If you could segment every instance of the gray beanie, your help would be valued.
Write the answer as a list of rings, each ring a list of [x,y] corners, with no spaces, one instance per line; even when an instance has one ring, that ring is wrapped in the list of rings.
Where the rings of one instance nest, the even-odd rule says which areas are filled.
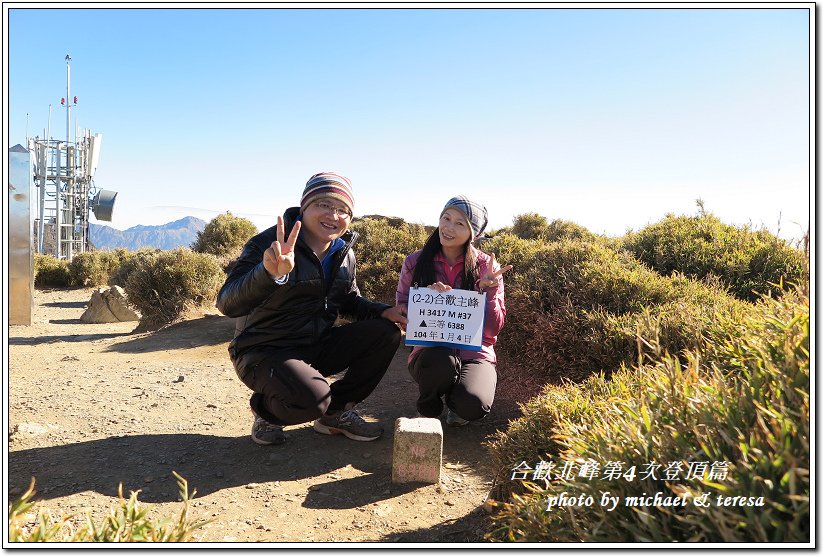
[[[456,196],[449,200],[442,211],[441,216],[448,209],[453,208],[458,210],[465,215],[471,227],[473,236],[472,239],[474,241],[478,239],[486,228],[488,222],[487,209],[481,204],[471,201],[465,196]]]

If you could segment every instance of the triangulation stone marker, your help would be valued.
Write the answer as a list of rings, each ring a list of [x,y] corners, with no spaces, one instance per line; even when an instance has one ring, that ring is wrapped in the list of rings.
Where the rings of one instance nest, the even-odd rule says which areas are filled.
[[[392,473],[392,483],[420,482],[433,484],[439,482],[441,469],[443,442],[443,432],[440,420],[433,418],[401,418],[396,419],[394,436]]]

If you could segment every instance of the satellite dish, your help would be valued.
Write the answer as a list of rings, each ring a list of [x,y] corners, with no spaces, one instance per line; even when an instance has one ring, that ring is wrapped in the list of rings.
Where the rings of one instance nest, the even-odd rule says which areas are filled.
[[[106,190],[99,190],[92,200],[92,210],[97,220],[106,221],[111,221],[113,209],[117,192]]]

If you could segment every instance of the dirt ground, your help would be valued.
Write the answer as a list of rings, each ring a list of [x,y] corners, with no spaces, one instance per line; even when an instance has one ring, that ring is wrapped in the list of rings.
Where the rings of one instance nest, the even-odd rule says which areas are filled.
[[[9,327],[8,502],[25,491],[32,477],[36,477],[37,509],[49,509],[53,514],[101,517],[117,504],[117,485],[122,483],[124,494],[140,489],[139,500],[150,505],[152,517],[177,516],[181,507],[172,470],[182,475],[197,492],[190,512],[193,519],[212,519],[211,523],[195,533],[197,542],[410,542],[449,543],[482,542],[488,516],[482,506],[492,486],[493,473],[483,441],[517,415],[517,405],[500,399],[482,425],[455,428],[444,425],[442,481],[437,485],[391,483],[392,438],[396,417],[413,417],[416,387],[404,366],[409,350],[402,345],[379,388],[359,406],[365,418],[383,423],[385,433],[377,442],[365,443],[316,433],[309,424],[287,427],[291,437],[284,446],[260,447],[249,439],[252,416],[248,407],[249,390],[237,379],[226,350],[233,333],[233,321],[210,310],[156,332],[134,333],[137,323],[85,324],[79,321],[93,290],[36,290],[33,325]]]

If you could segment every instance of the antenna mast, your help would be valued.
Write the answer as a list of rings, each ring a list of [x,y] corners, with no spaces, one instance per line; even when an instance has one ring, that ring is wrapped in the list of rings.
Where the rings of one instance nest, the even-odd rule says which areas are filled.
[[[66,160],[65,187],[66,195],[65,199],[66,211],[66,216],[64,228],[66,232],[65,245],[66,258],[71,261],[73,257],[74,237],[77,232],[73,218],[75,205],[74,176],[76,149],[72,149],[70,133],[71,102],[70,87],[70,72],[71,58],[68,53],[65,57],[66,63],[66,74],[67,78],[66,89]],[[84,251],[81,247],[80,252]]]
[[[77,105],[77,97],[71,97],[71,57],[68,53],[65,57],[66,65],[66,97],[60,101],[66,109],[66,143],[51,138],[51,104],[49,108],[49,130],[43,139],[37,138],[29,140],[30,151],[34,151],[34,176],[40,199],[39,212],[36,218],[37,247],[39,253],[51,253],[60,259],[71,260],[75,254],[86,252],[92,247],[89,241],[89,228],[90,212],[93,211],[97,220],[110,221],[117,192],[95,189],[91,183],[98,163],[102,139],[101,133],[93,135],[87,130],[75,133],[75,144],[71,140],[71,107]]]

